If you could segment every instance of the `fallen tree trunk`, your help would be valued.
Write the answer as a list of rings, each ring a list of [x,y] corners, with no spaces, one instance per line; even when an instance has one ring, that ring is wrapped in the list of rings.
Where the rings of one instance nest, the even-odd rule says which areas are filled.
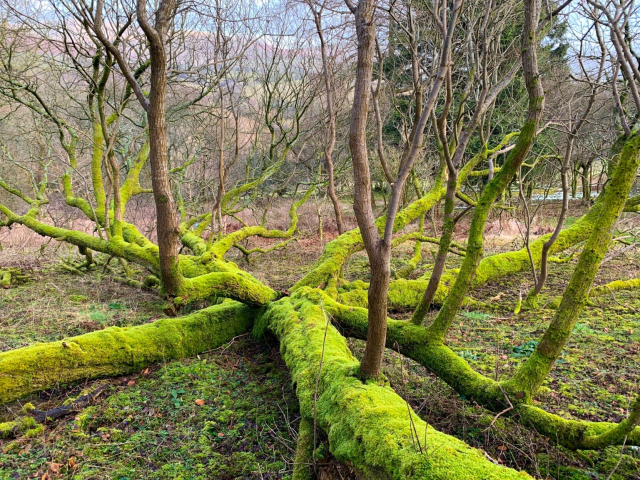
[[[327,434],[331,453],[339,460],[350,464],[368,479],[444,479],[448,480],[497,479],[504,480],[530,478],[527,474],[493,464],[478,450],[453,437],[439,432],[422,421],[388,385],[383,386],[371,381],[364,383],[358,377],[359,363],[349,350],[346,341],[331,324],[321,303],[316,303],[304,294],[309,289],[300,289],[300,292],[269,305],[256,323],[254,334],[260,338],[268,328],[279,338],[282,356],[291,372],[303,417],[315,418],[318,426]]]
[[[113,327],[52,343],[42,343],[6,352],[0,353],[0,404],[11,401],[40,390],[85,379],[123,374],[140,370],[150,364],[167,360],[188,357],[218,347],[250,329],[257,310],[237,302],[229,301],[222,304],[204,309],[188,316],[172,319],[164,319],[136,327]]]
[[[531,263],[526,247],[522,249],[493,255],[485,257],[481,260],[471,283],[471,288],[476,288],[485,284],[490,281],[531,269]],[[398,279],[390,283],[388,295],[389,308],[393,310],[411,310],[416,307],[426,288],[430,273],[416,280]],[[566,250],[584,241],[589,237],[594,225],[602,210],[601,203],[597,202],[586,214],[569,227],[562,231],[549,251],[550,254],[556,254]],[[444,302],[457,276],[458,269],[454,269],[443,275],[432,303],[440,305]],[[354,287],[340,297],[340,301],[349,305],[367,308],[366,291],[368,284],[361,281],[360,286],[364,294]],[[551,234],[547,234],[535,240],[530,246],[531,253],[534,264],[538,265],[541,259],[543,246]]]
[[[502,412],[509,406],[513,407],[506,415],[511,416],[520,423],[533,428],[539,433],[552,439],[560,445],[570,449],[600,449],[614,444],[640,445],[640,427],[636,427],[628,420],[624,420],[619,424],[608,422],[596,422],[565,419],[524,402],[525,398],[511,395],[504,382],[498,382],[477,372],[461,357],[422,327],[414,325],[409,322],[388,319],[387,348],[400,348],[401,353],[428,368],[460,394],[495,412]],[[323,303],[327,313],[347,336],[366,340],[367,332],[367,317],[365,309],[342,305],[334,301],[319,290],[307,290],[300,292]],[[637,405],[630,417],[640,414],[640,405]],[[629,427],[624,435],[615,437],[615,433]]]

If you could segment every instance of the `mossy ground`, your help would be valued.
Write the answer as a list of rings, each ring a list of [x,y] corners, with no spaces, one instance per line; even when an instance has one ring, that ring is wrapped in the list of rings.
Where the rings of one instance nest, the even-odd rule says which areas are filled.
[[[95,478],[114,479],[271,479],[290,478],[296,430],[299,420],[297,400],[290,384],[290,379],[276,351],[263,344],[257,344],[247,336],[236,340],[228,347],[191,359],[159,365],[138,375],[109,380],[109,387],[94,405],[77,414],[47,427],[42,437],[0,442],[0,480],[43,476],[53,463],[61,465],[60,472],[64,478],[83,479]],[[49,392],[48,404],[59,402],[68,391]]]

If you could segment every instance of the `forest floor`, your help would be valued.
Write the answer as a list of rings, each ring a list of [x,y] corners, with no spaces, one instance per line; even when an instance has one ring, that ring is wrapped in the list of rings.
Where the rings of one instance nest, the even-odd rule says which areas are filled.
[[[10,420],[20,413],[21,405],[29,400],[41,409],[59,405],[89,386],[104,382],[106,387],[89,408],[48,425],[41,436],[0,441],[0,480],[36,478],[103,479],[290,479],[299,419],[297,399],[274,339],[256,342],[247,334],[218,349],[194,358],[157,365],[137,374],[53,389],[19,402],[0,406],[0,421]],[[0,253],[0,266],[21,266],[29,275],[29,282],[0,292],[0,352],[39,342],[56,340],[110,326],[138,325],[164,316],[159,296],[114,281],[112,276],[98,268],[83,276],[62,270],[58,256],[66,247],[49,247],[44,250],[8,249]],[[393,386],[423,418],[437,428],[485,450],[493,460],[528,472],[536,478],[563,480],[607,480],[640,479],[640,449],[613,447],[600,452],[573,452],[553,446],[553,440],[537,435],[506,416],[497,417],[457,394],[421,366],[388,349],[383,370]],[[572,337],[537,401],[545,408],[566,418],[619,421],[638,392],[640,373],[640,292],[632,291],[600,296],[582,315]],[[497,379],[505,378],[529,355],[554,312],[549,308],[513,314],[516,305],[532,284],[530,271],[495,281],[470,293],[486,306],[463,311],[448,338],[449,345],[478,370]],[[312,234],[278,251],[255,258],[250,264],[238,256],[239,265],[275,288],[285,290],[306,273],[322,251],[323,244]],[[630,250],[606,262],[596,279],[598,285],[615,279],[640,278],[640,256]],[[576,261],[551,265],[551,273],[541,305],[562,294]],[[501,229],[488,238],[487,254],[519,248],[517,236]],[[347,467],[329,459],[322,465],[323,479],[356,479]],[[362,253],[350,260],[344,275],[366,280],[368,264]],[[412,254],[411,244],[397,250],[393,264],[399,268]],[[434,247],[423,245],[423,265],[411,277],[421,275]],[[359,340],[349,340],[354,353],[360,355],[364,346]],[[408,312],[391,312],[396,318],[405,318]],[[454,268],[460,259],[451,258],[449,268]]]

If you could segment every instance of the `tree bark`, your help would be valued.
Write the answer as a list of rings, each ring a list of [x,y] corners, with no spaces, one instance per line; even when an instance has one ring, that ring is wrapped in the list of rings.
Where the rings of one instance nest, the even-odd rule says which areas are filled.
[[[369,290],[369,323],[368,338],[363,360],[361,364],[361,376],[366,377],[375,377],[379,375],[383,356],[386,332],[387,294],[390,271],[390,245],[388,250],[383,248],[383,241],[374,222],[376,218],[373,210],[371,181],[366,139],[366,129],[372,79],[375,39],[374,13],[376,1],[372,0],[361,0],[356,7],[350,7],[355,15],[356,31],[358,43],[354,100],[351,114],[349,136],[349,145],[352,157],[354,181],[354,211],[371,266],[371,280]]]
[[[176,206],[171,189],[169,172],[166,115],[166,89],[167,85],[166,68],[167,64],[165,47],[167,30],[175,8],[175,0],[162,0],[156,13],[155,26],[151,26],[147,18],[145,0],[137,0],[137,18],[149,42],[151,66],[150,85],[147,114],[148,118],[150,147],[149,159],[152,175],[152,185],[156,209],[158,242],[160,262],[160,270],[163,287],[166,294],[171,297],[175,296],[179,291],[182,279],[178,266],[178,255],[179,225]]]

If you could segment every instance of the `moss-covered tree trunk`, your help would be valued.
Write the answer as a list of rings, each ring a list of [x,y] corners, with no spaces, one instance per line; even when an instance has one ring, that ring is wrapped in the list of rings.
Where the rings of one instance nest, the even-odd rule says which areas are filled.
[[[484,188],[475,208],[468,237],[467,251],[458,276],[434,322],[429,328],[430,332],[438,338],[444,338],[459,308],[470,285],[483,254],[483,242],[484,228],[492,205],[509,184],[524,161],[537,135],[538,126],[542,117],[544,102],[544,91],[540,81],[537,62],[537,30],[540,12],[540,6],[538,0],[526,0],[524,10],[525,16],[522,53],[523,70],[529,99],[528,115],[515,147],[500,170]]]
[[[574,327],[578,317],[588,299],[590,290],[601,263],[610,246],[618,219],[624,208],[639,166],[640,133],[636,130],[625,144],[620,155],[612,177],[605,187],[601,212],[581,253],[578,262],[563,296],[559,307],[551,323],[533,354],[518,370],[508,384],[510,390],[521,394],[528,398],[537,391],[548,374],[553,364],[560,354]]]
[[[235,302],[226,302],[222,305],[206,308],[191,315],[175,319],[166,319],[135,327],[112,327],[56,342],[36,344],[16,350],[0,353],[0,404],[20,398],[31,393],[63,384],[68,384],[84,379],[118,375],[140,370],[153,363],[187,357],[218,347],[251,328],[257,309]]]
[[[417,416],[389,386],[381,386],[375,381],[362,382],[359,375],[359,364],[348,348],[346,341],[331,324],[321,297],[314,296],[306,287],[292,296],[270,304],[256,322],[253,333],[260,338],[268,329],[279,338],[281,354],[291,372],[303,417],[315,418],[318,426],[327,434],[331,453],[339,460],[351,465],[367,479],[426,480],[469,480],[474,479],[501,480],[530,478],[527,474],[493,464],[481,452],[450,436],[440,433]]]
[[[179,233],[178,214],[172,192],[169,174],[166,114],[167,63],[166,56],[166,39],[175,7],[175,0],[166,0],[160,3],[159,9],[155,14],[155,26],[151,26],[147,18],[147,3],[141,0],[137,1],[137,14],[138,20],[149,42],[151,69],[149,100],[147,110],[149,128],[151,177],[156,210],[160,270],[164,291],[171,297],[176,296],[180,290],[182,278],[178,265],[178,247]]]

